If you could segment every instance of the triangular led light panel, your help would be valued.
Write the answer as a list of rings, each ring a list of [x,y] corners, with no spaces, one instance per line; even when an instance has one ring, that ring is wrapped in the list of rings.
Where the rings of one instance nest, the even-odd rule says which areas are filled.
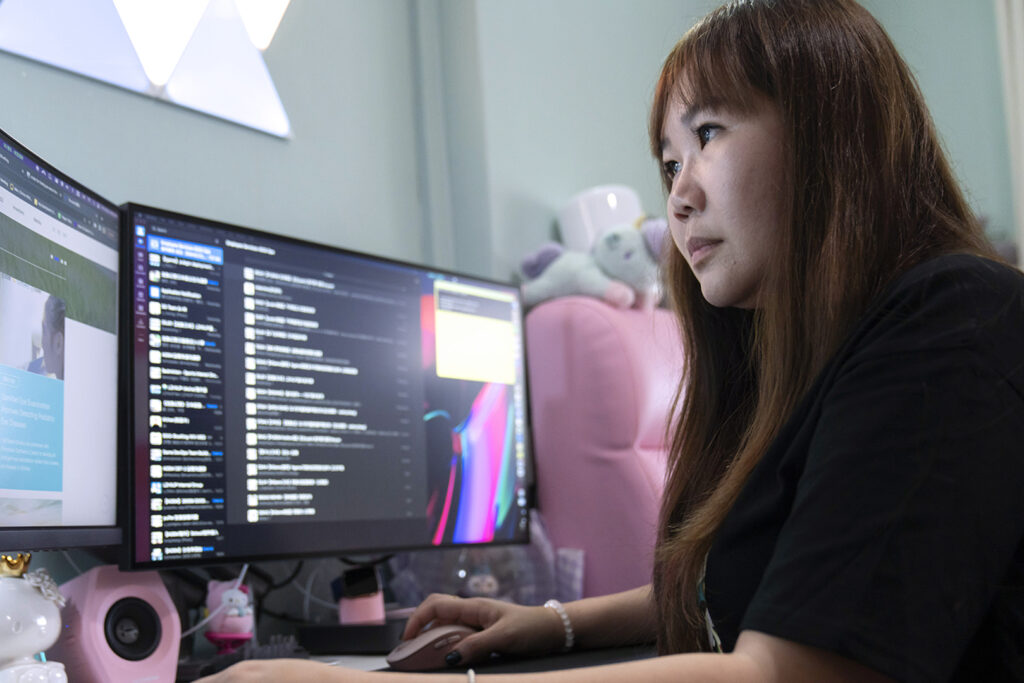
[[[289,135],[290,125],[260,51],[251,42],[232,0],[211,0],[165,89],[165,97],[175,103],[282,137]]]
[[[119,16],[111,0],[3,0],[0,4],[0,49],[139,92],[146,92],[149,88],[149,82]]]
[[[157,87],[162,86],[167,82],[187,45],[210,0],[112,0],[148,77]]]
[[[235,0],[238,11],[249,36],[254,45],[262,51],[268,47],[273,38],[291,0]]]

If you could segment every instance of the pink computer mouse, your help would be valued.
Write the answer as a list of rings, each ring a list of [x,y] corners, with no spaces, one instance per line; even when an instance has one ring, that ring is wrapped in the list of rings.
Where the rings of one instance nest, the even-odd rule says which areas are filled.
[[[391,668],[403,671],[424,671],[443,668],[447,666],[445,658],[455,644],[466,636],[476,632],[473,628],[456,624],[433,627],[408,640],[402,641],[387,655],[386,660]]]

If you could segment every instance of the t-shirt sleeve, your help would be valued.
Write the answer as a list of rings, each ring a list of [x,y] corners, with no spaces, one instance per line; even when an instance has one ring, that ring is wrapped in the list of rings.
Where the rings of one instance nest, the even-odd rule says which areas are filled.
[[[790,516],[782,527],[773,556],[740,626],[834,651],[904,681],[948,680],[983,619],[1024,535],[1024,402],[1021,395],[1024,342],[1019,287],[993,292],[941,276],[910,290],[880,318],[836,372],[835,380],[823,399]]]

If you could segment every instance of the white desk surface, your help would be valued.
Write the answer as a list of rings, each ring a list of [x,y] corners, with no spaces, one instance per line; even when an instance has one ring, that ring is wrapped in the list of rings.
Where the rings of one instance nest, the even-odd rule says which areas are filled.
[[[314,660],[329,664],[333,666],[338,666],[365,671],[369,671],[387,668],[385,655],[318,655],[310,658]]]

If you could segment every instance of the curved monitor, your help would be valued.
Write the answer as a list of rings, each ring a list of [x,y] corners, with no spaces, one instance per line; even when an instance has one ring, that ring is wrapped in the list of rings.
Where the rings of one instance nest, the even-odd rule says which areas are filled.
[[[117,207],[51,167],[0,130],[0,551],[23,551],[118,545],[123,537],[117,524],[118,358],[118,318],[119,216]]]
[[[322,555],[342,555],[450,545],[527,542],[528,431],[521,304],[517,287],[338,249],[143,206],[126,205],[124,230],[132,265],[127,297],[132,306],[130,546],[130,568],[151,568]]]

